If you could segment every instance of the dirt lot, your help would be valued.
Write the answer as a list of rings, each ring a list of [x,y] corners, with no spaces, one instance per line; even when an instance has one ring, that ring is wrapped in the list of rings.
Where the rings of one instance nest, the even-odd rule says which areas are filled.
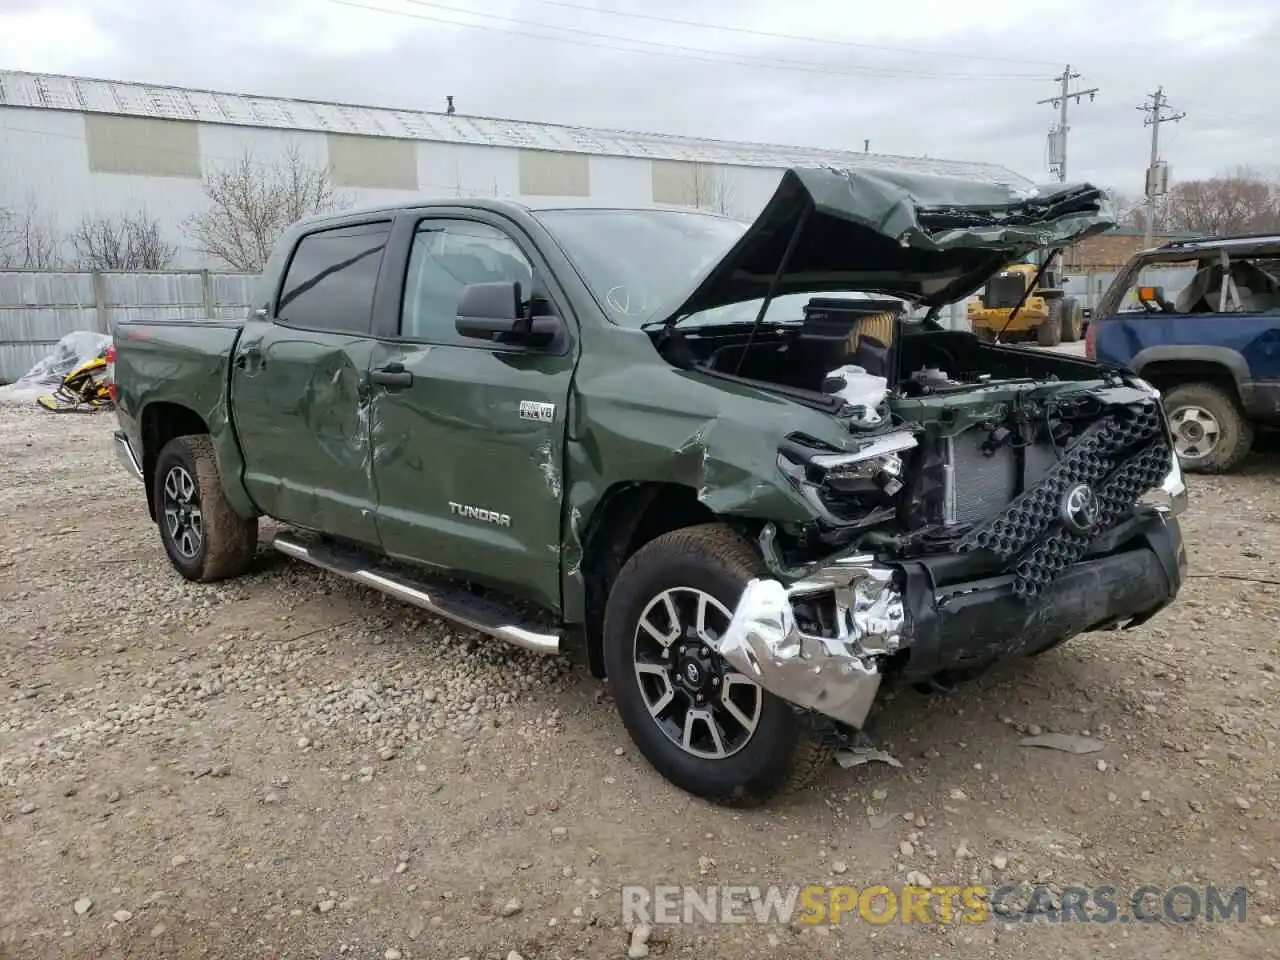
[[[1245,923],[1065,924],[998,916],[980,925],[872,925],[852,915],[835,928],[778,925],[654,926],[647,940],[649,957],[1031,956],[1274,957],[1280,906],[1280,563],[1280,455],[1258,455],[1239,477],[1193,480],[1193,506],[1185,520],[1194,578],[1173,610],[1133,633],[1084,636],[1039,660],[997,670],[948,696],[901,695],[887,707],[878,738],[904,765],[833,769],[819,787],[763,811],[731,812],[694,801],[665,784],[632,750],[601,685],[565,667],[453,630],[414,611],[263,551],[259,571],[227,586],[190,586],[169,570],[138,488],[111,459],[112,416],[73,417],[0,409],[0,957],[195,957],[502,958],[624,957],[629,947],[619,901],[624,883],[902,885],[912,870],[938,884],[1115,885],[1120,902],[1139,884],[1248,887]],[[1018,745],[1030,728],[1089,735],[1106,743],[1102,753],[1078,755]]]

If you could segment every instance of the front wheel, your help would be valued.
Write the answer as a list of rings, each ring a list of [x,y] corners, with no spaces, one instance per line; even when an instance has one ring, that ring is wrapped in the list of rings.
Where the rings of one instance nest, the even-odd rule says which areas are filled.
[[[239,575],[249,568],[257,546],[258,522],[238,515],[224,497],[211,439],[206,435],[187,435],[174,438],[163,447],[157,459],[152,496],[163,545],[174,568],[187,580],[209,582]]]
[[[746,542],[724,525],[708,524],[665,533],[636,552],[620,572],[607,600],[604,630],[605,664],[623,724],[639,750],[660,774],[685,791],[716,803],[748,805],[762,802],[784,789],[802,787],[820,776],[833,754],[811,735],[801,713],[728,665],[713,649],[748,581],[763,572],[761,560]]]

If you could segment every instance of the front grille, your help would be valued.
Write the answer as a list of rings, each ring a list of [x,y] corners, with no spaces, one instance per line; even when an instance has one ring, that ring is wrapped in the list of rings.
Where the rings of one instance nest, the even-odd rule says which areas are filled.
[[[960,551],[986,550],[998,556],[1014,576],[1014,591],[1022,597],[1033,597],[1083,556],[1092,541],[1125,518],[1139,498],[1161,482],[1172,465],[1172,452],[1164,432],[1159,409],[1154,399],[1137,403],[1111,406],[1107,415],[1086,429],[1042,481],[1008,504],[1000,515],[971,531],[957,544]],[[1063,505],[1068,492],[1081,484],[1089,486],[1095,498],[1097,515],[1087,534],[1066,527]]]
[[[985,307],[989,309],[1006,308],[1012,308],[1021,300],[1025,289],[1025,282],[1023,276],[1015,273],[999,275],[988,281],[983,299]]]

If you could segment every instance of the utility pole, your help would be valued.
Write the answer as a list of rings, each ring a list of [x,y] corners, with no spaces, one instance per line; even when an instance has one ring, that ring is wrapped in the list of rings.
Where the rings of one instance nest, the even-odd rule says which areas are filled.
[[[1159,160],[1159,135],[1160,125],[1165,122],[1178,121],[1186,116],[1185,111],[1166,116],[1163,112],[1168,105],[1161,85],[1151,96],[1151,101],[1136,108],[1150,115],[1144,119],[1144,125],[1150,126],[1152,131],[1151,140],[1150,162],[1145,179],[1145,194],[1147,202],[1147,214],[1145,218],[1144,249],[1150,248],[1153,242],[1154,224],[1156,209],[1156,198],[1167,190],[1167,169],[1161,168]]]
[[[1079,73],[1073,73],[1068,64],[1061,75],[1055,79],[1060,85],[1060,92],[1058,96],[1037,101],[1038,105],[1049,104],[1060,108],[1059,121],[1057,129],[1050,129],[1050,167],[1056,171],[1060,182],[1066,182],[1067,166],[1068,102],[1073,99],[1079,105],[1083,96],[1087,95],[1092,102],[1100,88],[1093,88],[1070,92],[1070,82],[1080,77]]]

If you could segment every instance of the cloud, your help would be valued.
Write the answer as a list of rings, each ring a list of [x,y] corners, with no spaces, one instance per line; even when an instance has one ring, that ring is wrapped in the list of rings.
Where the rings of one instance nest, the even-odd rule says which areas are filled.
[[[1052,97],[1065,62],[1081,74],[1074,88],[1100,87],[1095,100],[1069,104],[1068,174],[1133,192],[1140,189],[1151,134],[1138,107],[1159,84],[1185,120],[1161,126],[1161,139],[1176,180],[1207,175],[1242,164],[1268,166],[1280,151],[1277,99],[1263,80],[1280,36],[1280,9],[1269,0],[1238,0],[1214,8],[1191,0],[1081,0],[1060,11],[1028,4],[910,0],[852,5],[831,0],[786,5],[762,0],[705,0],[695,5],[667,0],[350,0],[397,12],[389,15],[325,0],[8,0],[0,31],[0,60],[15,68],[317,99],[439,110],[452,93],[461,112],[661,132],[861,150],[866,139],[874,152],[999,162],[1029,176],[1047,179],[1044,142],[1058,111],[1037,101]]]

